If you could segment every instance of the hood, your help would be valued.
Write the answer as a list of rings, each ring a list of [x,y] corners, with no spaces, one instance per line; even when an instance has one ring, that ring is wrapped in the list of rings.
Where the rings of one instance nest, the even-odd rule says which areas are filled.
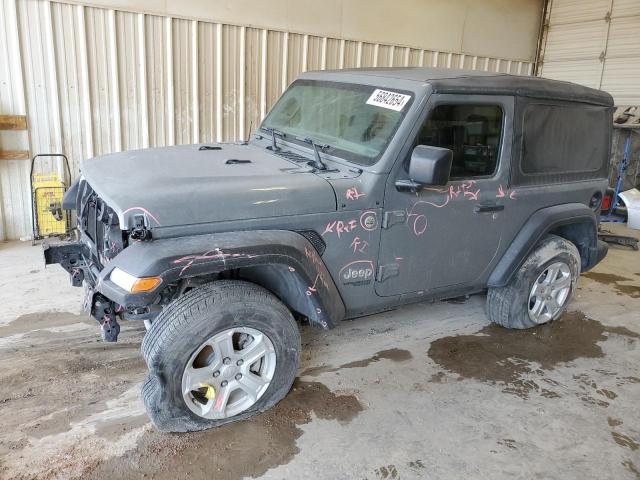
[[[263,148],[246,144],[215,144],[200,150],[201,145],[186,145],[124,152],[102,156],[83,161],[81,167],[83,177],[100,197],[118,216],[122,229],[133,227],[133,216],[141,214],[146,215],[149,228],[212,222],[336,211],[336,199],[334,191],[329,182],[311,172],[309,168],[272,154]]]

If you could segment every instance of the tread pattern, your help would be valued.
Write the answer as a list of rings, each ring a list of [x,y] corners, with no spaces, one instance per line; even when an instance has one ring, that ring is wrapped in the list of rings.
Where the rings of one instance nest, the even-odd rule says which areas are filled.
[[[510,309],[512,300],[516,294],[515,290],[511,284],[502,288],[491,288],[488,290],[486,304],[488,318],[494,323],[506,328],[513,328],[509,319]]]
[[[270,408],[288,392],[295,378],[299,360],[300,340],[297,324],[288,308],[270,292],[262,287],[249,282],[232,280],[222,280],[200,286],[188,292],[170,304],[162,311],[144,337],[141,347],[142,353],[149,370],[141,389],[141,395],[148,414],[154,424],[162,431],[196,431],[243,419]],[[291,378],[286,380],[287,384],[280,387],[259,405],[231,418],[220,420],[209,420],[197,418],[181,409],[174,408],[166,392],[169,386],[165,385],[164,375],[156,373],[165,369],[165,349],[188,333],[195,318],[199,321],[215,307],[223,309],[225,305],[239,302],[266,305],[277,312],[277,316],[285,323],[281,327],[296,329],[297,345],[287,351],[294,352],[295,359],[290,365],[292,369]]]
[[[229,280],[222,280],[203,285],[188,292],[166,307],[154,321],[151,328],[144,337],[141,346],[142,355],[148,367],[152,366],[153,360],[158,358],[160,344],[168,341],[178,335],[182,335],[189,325],[190,318],[212,308],[214,304],[240,298],[246,299],[251,298],[260,302],[270,304],[275,308],[288,311],[280,301],[264,288],[248,282]]]

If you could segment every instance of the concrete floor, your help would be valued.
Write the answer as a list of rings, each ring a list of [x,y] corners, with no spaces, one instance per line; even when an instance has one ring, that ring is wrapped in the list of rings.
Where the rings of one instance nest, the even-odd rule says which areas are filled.
[[[96,324],[78,315],[82,291],[69,287],[66,275],[60,268],[43,269],[39,248],[17,243],[3,243],[0,252],[0,478],[179,478],[238,479],[244,477],[271,479],[412,479],[488,478],[493,479],[640,479],[640,253],[613,246],[604,263],[583,277],[568,314],[555,323],[527,331],[509,331],[489,325],[483,313],[484,296],[475,296],[466,301],[414,305],[396,311],[347,322],[329,332],[303,327],[304,353],[299,377],[291,394],[272,411],[255,418],[212,431],[190,434],[159,434],[148,423],[137,391],[146,371],[138,349],[145,330],[139,324],[125,323],[118,344],[102,344]]]

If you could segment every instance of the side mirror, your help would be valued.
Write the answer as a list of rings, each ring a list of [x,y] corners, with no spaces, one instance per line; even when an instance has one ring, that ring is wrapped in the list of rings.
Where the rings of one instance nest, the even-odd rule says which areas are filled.
[[[419,145],[414,148],[410,159],[409,170],[410,180],[397,180],[396,187],[400,190],[407,190],[416,191],[425,185],[430,185],[443,186],[448,183],[453,159],[453,152],[449,149],[431,146]]]

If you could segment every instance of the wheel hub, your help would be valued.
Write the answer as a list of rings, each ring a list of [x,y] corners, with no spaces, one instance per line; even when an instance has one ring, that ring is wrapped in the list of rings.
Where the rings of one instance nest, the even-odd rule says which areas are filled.
[[[213,375],[215,379],[216,378],[221,378],[222,381],[227,380],[227,381],[234,378],[238,375],[242,375],[239,366],[233,365],[228,365],[223,367],[218,371],[221,372],[219,376]]]
[[[256,329],[245,327],[236,327],[218,333],[201,344],[192,355],[185,367],[182,382],[182,389],[184,401],[191,411],[204,418],[218,419],[231,417],[251,407],[266,391],[274,375],[276,362],[275,350],[272,342],[266,335]]]
[[[530,318],[536,323],[541,324],[549,321],[557,317],[564,307],[571,291],[572,284],[571,271],[568,265],[563,262],[555,262],[547,267],[538,277],[531,287],[528,306]]]

